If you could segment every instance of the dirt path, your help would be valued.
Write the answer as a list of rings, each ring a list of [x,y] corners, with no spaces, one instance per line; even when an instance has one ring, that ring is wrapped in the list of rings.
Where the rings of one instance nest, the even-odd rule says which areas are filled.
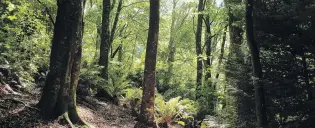
[[[39,110],[33,106],[39,101],[39,95],[34,93],[35,94],[19,96],[14,95],[8,96],[0,96],[0,128],[68,128],[69,126],[62,118],[58,119],[54,121],[44,121],[39,114]],[[130,113],[131,112],[120,106],[116,106],[112,104],[100,101],[94,98],[88,97],[84,98],[80,97],[82,98],[78,98],[78,109],[80,117],[86,121],[89,125],[95,128],[132,128],[135,124],[134,117],[132,117]]]

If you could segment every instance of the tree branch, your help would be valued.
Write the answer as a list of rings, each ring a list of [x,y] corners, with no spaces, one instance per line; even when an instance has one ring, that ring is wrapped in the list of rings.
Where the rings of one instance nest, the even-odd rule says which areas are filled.
[[[47,13],[52,24],[55,25],[55,23],[51,14],[48,7],[43,3],[39,0],[36,1],[41,4],[41,5],[45,7]]]
[[[128,5],[122,6],[122,8],[126,8],[132,6],[136,4],[148,2],[150,1],[137,1],[139,2],[135,2]]]

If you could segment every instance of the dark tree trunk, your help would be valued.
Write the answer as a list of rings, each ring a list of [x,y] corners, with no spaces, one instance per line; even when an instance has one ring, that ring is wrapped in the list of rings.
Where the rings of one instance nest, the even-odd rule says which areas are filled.
[[[58,8],[53,38],[52,42],[52,46],[50,58],[50,70],[47,76],[44,87],[42,96],[38,104],[43,116],[48,118],[52,118],[54,119],[64,114],[69,116],[69,119],[74,123],[83,124],[84,122],[80,119],[76,110],[76,88],[80,71],[81,55],[82,50],[81,49],[83,33],[83,11],[85,2],[83,0],[69,1],[68,0],[62,1],[57,1]]]
[[[211,49],[212,41],[211,43],[212,38],[211,33],[211,27],[210,18],[208,14],[205,19],[206,31],[205,36],[206,40],[205,44],[206,48],[206,57],[207,55],[206,63],[205,68],[206,66],[206,72],[205,79],[207,86],[210,86],[211,88],[211,73],[210,69],[211,65]]]
[[[111,5],[110,0],[103,0],[103,5],[102,22],[102,30],[101,37],[100,54],[99,65],[102,66],[103,66],[103,68],[101,72],[101,76],[106,82],[107,84],[108,80],[108,68],[109,58],[110,42],[110,17]]]
[[[254,34],[253,21],[252,14],[253,16],[253,0],[247,0],[246,3],[246,34],[247,40],[251,55],[252,66],[253,72],[253,83],[255,90],[255,98],[256,110],[257,126],[261,128],[263,128],[267,127],[266,108],[265,104],[264,87],[262,79],[262,74],[263,76],[260,60],[259,52],[259,48],[255,40]]]
[[[142,101],[140,110],[140,114],[139,118],[140,122],[144,123],[150,126],[154,126],[154,106],[155,94],[156,74],[156,69],[157,49],[158,43],[159,27],[159,23],[160,19],[159,15],[160,1],[158,0],[150,0],[150,11],[149,30],[148,35],[146,52],[145,65],[144,75],[143,86],[143,90]]]
[[[114,43],[113,42],[117,27],[118,23],[121,10],[122,10],[123,0],[119,0],[119,1],[117,9],[115,16],[114,22],[113,25],[110,36],[110,44]]]
[[[201,90],[202,82],[203,69],[202,56],[201,58],[202,52],[201,44],[202,30],[202,24],[203,14],[201,14],[203,10],[204,5],[203,7],[204,2],[203,0],[199,0],[198,11],[199,14],[198,15],[197,23],[196,38],[195,36],[196,42],[196,47],[197,63],[197,68],[196,85],[196,99],[198,99],[200,98],[200,94],[199,91]]]
[[[220,54],[218,60],[218,64],[217,66],[218,72],[216,73],[214,85],[215,89],[218,85],[217,84],[219,80],[220,71],[222,62],[223,61],[223,57],[225,52],[225,48],[226,36],[227,26],[226,26],[223,31],[224,31],[223,35],[222,40],[220,51]],[[216,98],[215,108],[216,110],[219,100],[219,98],[218,97],[214,97]],[[226,83],[224,86],[223,92],[225,93],[226,91]],[[223,107],[221,108],[224,108],[226,104],[224,100],[223,102]]]
[[[102,26],[101,43],[100,50],[100,54],[99,65],[105,67],[102,69],[101,76],[106,82],[107,83],[109,79],[108,75],[109,57],[110,55],[113,59],[114,55],[113,54],[112,44],[114,40],[115,34],[117,27],[121,10],[122,10],[123,0],[119,0],[119,1],[117,9],[114,20],[112,29],[110,31],[110,13],[113,8],[115,4],[115,0],[114,0],[112,5],[110,2],[110,0],[103,0],[103,7]],[[110,52],[111,49],[111,54]]]
[[[176,13],[176,2],[177,4],[176,0],[173,0],[172,17],[171,27],[170,34],[169,47],[168,45],[169,55],[167,63],[168,61],[168,69],[166,78],[165,83],[165,85],[166,83],[169,87],[170,83],[171,78],[172,80],[174,63],[175,53],[175,29]],[[166,88],[168,88],[167,86]]]
[[[224,33],[223,34],[221,46],[220,50],[220,54],[218,60],[219,58],[218,62],[219,60],[218,65],[218,70],[220,68],[222,63],[225,50],[226,35],[227,27],[227,25],[224,29]],[[220,73],[221,72],[217,72],[216,77],[215,75],[216,80],[218,80]]]

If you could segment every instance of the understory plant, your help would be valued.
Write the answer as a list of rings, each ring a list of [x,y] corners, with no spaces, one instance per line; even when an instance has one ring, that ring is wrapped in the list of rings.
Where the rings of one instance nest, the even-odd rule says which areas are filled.
[[[172,98],[168,101],[165,101],[163,97],[161,95],[157,95],[155,101],[155,113],[156,123],[160,124],[164,124],[168,126],[175,122],[179,124],[184,126],[185,125],[184,120],[193,119],[193,117],[197,112],[197,104],[192,100],[184,98],[184,99],[179,96],[174,98]]]

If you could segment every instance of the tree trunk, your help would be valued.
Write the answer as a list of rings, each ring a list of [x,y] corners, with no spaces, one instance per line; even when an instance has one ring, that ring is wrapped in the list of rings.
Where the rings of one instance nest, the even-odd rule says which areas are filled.
[[[61,1],[57,1],[58,8],[52,44],[50,59],[50,70],[47,76],[44,87],[42,96],[38,104],[44,117],[54,119],[64,114],[69,116],[69,119],[74,123],[83,124],[84,122],[80,119],[76,110],[76,88],[78,81],[81,60],[83,29],[83,9],[85,4],[84,0],[68,1],[63,1],[59,0]]]
[[[225,50],[226,35],[227,27],[228,26],[226,26],[223,31],[224,31],[223,35],[222,40],[220,51],[220,55],[219,55],[217,68],[218,70],[215,77],[214,87],[217,88],[218,85],[217,84],[219,80],[219,78],[221,66],[222,63]],[[219,98],[218,97],[214,97],[216,98],[215,108],[214,106],[215,110],[217,110],[217,107],[219,102]],[[226,91],[226,83],[224,86],[223,93],[227,92]],[[223,103],[223,107],[224,107],[226,103]]]
[[[197,68],[196,85],[196,99],[198,99],[200,98],[200,94],[199,91],[201,90],[202,82],[203,66],[202,59],[201,55],[202,55],[201,41],[202,33],[202,24],[203,14],[201,14],[203,10],[203,5],[204,1],[203,0],[199,0],[198,11],[199,14],[198,15],[197,23],[196,38],[195,36],[196,42],[196,47],[197,63]]]
[[[263,75],[261,66],[259,53],[259,49],[256,43],[254,35],[253,20],[252,16],[253,14],[253,0],[247,0],[246,3],[246,34],[247,40],[251,55],[252,66],[253,72],[253,83],[255,90],[255,98],[256,110],[257,126],[261,128],[263,128],[267,127],[266,108],[265,104],[264,89],[263,85],[262,76]]]
[[[158,0],[150,0],[150,11],[149,30],[148,35],[146,52],[145,65],[144,76],[143,85],[142,104],[141,102],[140,114],[139,118],[140,122],[144,123],[150,126],[154,126],[154,106],[155,94],[156,74],[156,69],[157,49],[158,42],[159,26],[159,15],[160,1]]]
[[[219,69],[220,68],[222,63],[225,50],[226,35],[227,27],[227,25],[224,29],[224,33],[223,34],[221,46],[220,50],[220,54],[218,60],[218,65],[217,69]],[[217,72],[216,77],[215,75],[216,80],[218,80],[220,73],[221,72]]]
[[[207,86],[211,87],[211,73],[210,69],[211,65],[211,42],[212,44],[211,39],[212,41],[211,32],[211,27],[210,18],[208,14],[205,19],[206,31],[205,35],[206,43],[205,41],[206,49],[206,57],[207,55],[206,63],[205,68],[206,66],[206,72],[205,79]]]
[[[112,29],[111,28],[110,40],[110,44],[114,43],[113,42],[117,27],[119,19],[120,13],[122,9],[123,0],[119,0],[119,1],[115,17]]]
[[[111,5],[110,0],[103,0],[103,5],[102,22],[102,30],[101,37],[100,54],[99,65],[102,66],[103,66],[103,68],[101,72],[101,77],[106,81],[104,82],[108,83],[108,67],[109,59],[110,41],[110,15]]]
[[[169,46],[168,47],[169,51],[168,64],[168,69],[166,78],[165,83],[166,85],[170,86],[170,80],[172,80],[174,63],[175,53],[175,30],[176,14],[176,2],[177,4],[176,0],[173,0],[172,17],[171,27],[170,34]]]

